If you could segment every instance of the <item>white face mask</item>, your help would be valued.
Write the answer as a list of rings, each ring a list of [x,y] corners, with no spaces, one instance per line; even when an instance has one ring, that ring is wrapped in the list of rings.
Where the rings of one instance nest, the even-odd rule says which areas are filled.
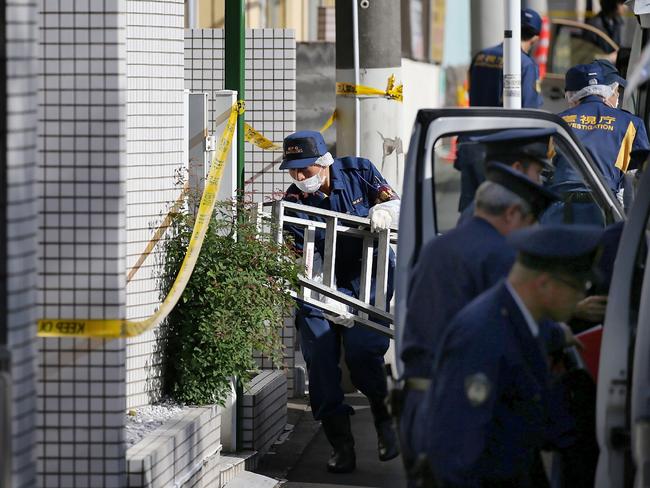
[[[306,193],[313,193],[317,191],[323,185],[323,181],[320,175],[321,171],[318,172],[318,173],[312,176],[301,181],[292,178],[297,187],[302,191]]]

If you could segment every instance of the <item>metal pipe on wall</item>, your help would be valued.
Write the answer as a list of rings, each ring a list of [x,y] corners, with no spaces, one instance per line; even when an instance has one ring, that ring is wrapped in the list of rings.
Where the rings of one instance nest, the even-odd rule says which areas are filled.
[[[521,0],[506,0],[505,19],[504,42],[503,83],[503,106],[506,108],[512,108],[517,109],[521,108]]]

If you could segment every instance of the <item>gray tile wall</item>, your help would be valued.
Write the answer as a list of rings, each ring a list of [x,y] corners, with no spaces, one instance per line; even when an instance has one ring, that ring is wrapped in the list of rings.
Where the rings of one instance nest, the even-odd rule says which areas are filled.
[[[180,189],[175,182],[175,172],[184,167],[184,112],[183,106],[184,78],[184,0],[166,0],[160,1],[128,0],[126,55],[127,63],[127,201],[126,212],[127,240],[126,255],[127,274],[134,265],[171,205],[179,197]],[[156,331],[152,330],[127,341],[127,408],[145,405],[158,397],[158,362],[154,354]],[[152,315],[160,302],[159,286],[156,278],[161,260],[162,240],[127,285],[127,314],[129,319],[143,319]]]
[[[265,136],[280,145],[285,136],[295,131],[296,74],[295,69],[296,47],[294,30],[289,29],[254,29],[246,31],[245,76],[246,122]],[[207,92],[212,103],[214,91],[224,89],[224,33],[222,29],[188,29],[185,35],[185,88],[195,92]],[[247,181],[245,188],[247,197],[257,202],[278,199],[291,183],[287,172],[277,170],[282,152],[265,151],[249,143],[245,143],[245,177]],[[293,379],[295,330],[292,322],[287,321],[281,336],[285,347],[284,364],[289,381],[289,396],[293,396]],[[214,119],[220,115],[217,110],[209,109],[210,130],[214,132]],[[261,357],[256,358],[259,366],[266,369],[274,367],[269,360]]]
[[[8,306],[6,321],[8,328],[8,347],[11,353],[12,389],[13,393],[12,452],[13,488],[31,488],[36,486],[36,346],[36,235],[37,227],[36,160],[37,87],[36,76],[36,3],[26,0],[6,1],[6,33],[7,75],[6,82],[8,107],[6,139],[7,147],[4,164],[7,168],[7,187],[0,190],[6,192],[7,204],[5,209],[7,221],[7,289],[6,302]]]
[[[126,315],[125,272],[126,218],[125,214],[126,142],[126,0],[41,0],[39,4],[39,108],[38,112],[39,222],[39,298],[43,318],[125,319]],[[126,485],[126,468],[123,424],[126,405],[125,382],[125,340],[47,338],[40,339],[39,396],[39,440],[38,453],[39,485],[43,487],[122,487]]]
[[[295,70],[296,48],[294,31],[290,29],[253,29],[246,32],[245,75],[246,122],[273,141],[281,143],[284,137],[295,130]],[[195,92],[206,92],[213,99],[213,91],[224,89],[224,42],[222,29],[191,29],[186,31],[185,48],[185,88]],[[278,171],[275,162],[281,156],[281,152],[264,151],[246,142],[245,151],[245,177],[248,182],[244,190],[255,201],[267,201],[281,193],[290,185],[287,173]],[[220,114],[210,109],[209,116],[212,131],[214,129],[214,120]]]

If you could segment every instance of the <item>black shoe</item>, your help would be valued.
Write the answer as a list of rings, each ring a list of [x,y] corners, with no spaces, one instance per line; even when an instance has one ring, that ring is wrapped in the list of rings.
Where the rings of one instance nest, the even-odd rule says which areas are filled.
[[[356,466],[356,457],[354,447],[348,444],[334,449],[331,454],[327,464],[327,471],[334,473],[349,473],[355,470]]]
[[[354,439],[352,435],[349,414],[328,417],[322,420],[323,429],[333,449],[327,464],[327,471],[335,473],[348,473],[353,471],[356,467],[356,457],[354,449]]]
[[[387,461],[395,458],[400,454],[397,436],[391,420],[387,420],[376,425],[376,428],[378,440],[378,456],[380,461]]]
[[[382,398],[370,399],[371,411],[373,415],[375,428],[377,433],[378,443],[378,456],[380,461],[387,461],[396,457],[400,454],[398,438],[393,425],[392,419],[386,405],[385,399]]]

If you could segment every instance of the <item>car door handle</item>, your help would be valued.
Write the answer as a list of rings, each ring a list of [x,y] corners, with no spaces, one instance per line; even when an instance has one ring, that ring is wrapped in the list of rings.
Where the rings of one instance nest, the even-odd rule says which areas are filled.
[[[551,99],[556,100],[560,99],[564,97],[564,93],[561,89],[561,88],[554,86],[555,87],[551,87],[549,91],[549,95]]]

